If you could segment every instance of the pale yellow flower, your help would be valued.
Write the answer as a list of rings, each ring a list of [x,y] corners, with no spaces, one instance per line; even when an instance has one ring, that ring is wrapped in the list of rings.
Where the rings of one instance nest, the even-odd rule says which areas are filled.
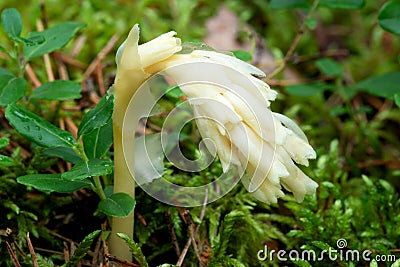
[[[302,172],[295,163],[308,166],[308,160],[316,157],[315,152],[308,142],[304,134],[298,126],[288,118],[280,114],[274,113],[270,110],[270,102],[276,98],[277,92],[271,89],[266,83],[259,79],[266,76],[261,70],[230,55],[212,51],[195,50],[187,54],[175,54],[181,50],[181,44],[179,39],[174,37],[174,32],[167,33],[143,45],[138,45],[139,30],[136,24],[125,43],[120,48],[117,54],[118,69],[115,86],[116,93],[116,99],[127,105],[128,101],[143,82],[153,75],[161,71],[172,77],[189,99],[196,117],[210,118],[196,120],[199,131],[203,138],[210,138],[213,142],[213,147],[208,143],[209,151],[216,151],[222,164],[224,173],[232,165],[240,166],[245,169],[246,173],[242,180],[247,189],[257,198],[268,203],[276,203],[278,198],[284,196],[283,188],[293,193],[297,201],[303,201],[305,194],[313,194],[317,187],[316,183]],[[200,83],[191,83],[198,80],[204,81]],[[208,78],[212,83],[204,83]]]
[[[196,121],[199,130],[203,138],[213,139],[215,148],[225,171],[230,164],[239,164],[245,168],[247,175],[243,177],[242,181],[248,190],[257,198],[267,203],[276,203],[278,198],[284,196],[283,187],[294,194],[295,199],[301,203],[305,195],[314,193],[318,185],[298,168],[295,163],[308,166],[308,160],[316,158],[316,153],[309,144],[303,132],[292,120],[281,114],[271,112],[269,103],[276,98],[278,92],[271,90],[266,83],[253,76],[264,77],[264,73],[255,67],[232,56],[212,51],[196,50],[187,55],[174,55],[165,63],[166,72],[180,84],[186,84],[180,89],[191,99],[206,99],[202,101],[195,101],[192,106],[197,117],[204,117],[213,119],[201,119]],[[208,77],[213,76],[213,84],[193,84],[188,82],[199,76],[199,72],[203,72]],[[170,68],[175,65],[188,63],[189,62],[207,62],[216,63],[215,67],[210,66],[206,69],[201,69],[193,64],[186,64],[184,68]],[[221,85],[229,84],[230,88],[222,88]],[[229,71],[233,68],[236,72]]]

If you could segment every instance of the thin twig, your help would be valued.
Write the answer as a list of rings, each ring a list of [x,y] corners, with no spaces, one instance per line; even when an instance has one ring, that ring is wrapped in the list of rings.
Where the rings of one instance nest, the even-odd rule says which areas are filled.
[[[21,248],[15,240],[14,239],[13,244],[24,260],[26,258],[26,254]]]
[[[176,262],[176,266],[182,266],[183,261],[186,255],[191,243],[191,239],[189,238],[186,243],[179,258],[178,259],[177,264]]]
[[[30,64],[28,62],[25,67],[25,70],[28,77],[32,83],[35,88],[41,86],[41,83],[34,72]]]
[[[45,5],[45,4],[43,1],[40,5],[41,13],[41,20],[43,23],[44,28],[47,29],[48,27],[48,19],[46,10]]]
[[[0,59],[4,59],[5,60],[9,59],[9,55],[3,52],[0,52]]]
[[[181,255],[180,255],[176,264],[177,266],[181,266],[187,253],[190,244],[192,244],[200,264],[201,264],[202,267],[204,264],[201,259],[195,238],[199,229],[202,220],[203,220],[205,213],[206,205],[208,198],[208,189],[206,189],[205,194],[205,198],[203,202],[202,209],[200,215],[200,222],[197,226],[193,228],[193,223],[189,215],[188,211],[186,211],[182,209],[178,209],[179,212],[185,223],[189,224],[189,232],[190,236],[186,243],[184,248],[182,251]]]
[[[61,57],[61,53],[57,51],[51,53],[56,63],[59,76],[60,79],[63,80],[69,80],[69,77],[67,69]]]
[[[43,57],[46,71],[47,75],[49,81],[54,81],[55,79],[55,77],[52,68],[50,59],[49,54],[44,54]],[[44,30],[43,22],[41,20],[37,20],[37,28],[39,32]]]
[[[135,211],[135,216],[137,216],[137,217],[141,223],[145,226],[147,226],[147,223],[144,217],[137,211]]]
[[[178,258],[181,254],[180,248],[178,243],[176,233],[172,223],[171,214],[169,210],[167,210],[165,214],[167,218],[168,222],[168,228],[171,236],[171,240],[175,251],[177,255]]]
[[[61,130],[65,130],[65,122],[63,118],[59,118],[59,127]]]
[[[284,58],[275,70],[273,71],[267,76],[266,81],[268,81],[283,70],[287,64],[287,63],[292,56],[299,42],[305,31],[302,29],[301,29],[297,32],[296,36]]]
[[[81,50],[86,43],[87,37],[84,35],[80,35],[76,40],[72,49],[69,55],[69,57],[74,58],[78,55]]]
[[[100,102],[101,98],[97,93],[96,91],[90,91],[89,96],[90,101],[97,105]]]
[[[73,240],[63,236],[53,230],[49,230],[49,233],[54,236],[61,239],[66,241],[70,243],[71,243],[75,242]]]
[[[61,59],[64,63],[76,68],[82,69],[86,69],[87,68],[86,64],[85,64],[78,60],[68,55],[65,55],[61,53],[59,54],[60,58],[60,61]]]
[[[12,248],[8,241],[6,241],[6,243],[7,249],[13,262],[15,267],[21,267],[20,263],[19,262],[17,257],[12,249]]]
[[[203,265],[203,262],[202,262],[199,250],[195,236],[196,236],[196,232],[195,229],[196,227],[192,221],[191,224],[189,226],[189,232],[191,240],[192,245],[195,252],[197,258],[201,265]]]
[[[105,57],[113,48],[118,40],[119,39],[117,35],[113,35],[102,50],[101,50],[97,56],[91,63],[85,72],[83,80],[85,80],[90,76],[91,76],[94,71],[95,71],[98,64],[98,62],[102,61]]]
[[[60,53],[56,51],[56,52],[51,53],[52,56],[57,66],[58,72],[60,79],[64,80],[68,80],[68,73],[65,66],[61,60],[59,55]],[[42,28],[40,31],[48,28],[48,19],[45,4],[43,1],[40,5],[41,12],[41,16]]]
[[[48,249],[36,247],[35,250],[38,251],[46,252],[47,253],[57,255],[63,255],[63,253],[59,251]]]
[[[69,251],[69,252],[72,257],[75,253],[76,247],[74,243],[75,242],[70,242]]]
[[[400,166],[400,159],[396,158],[392,159],[377,159],[363,162],[359,162],[357,165],[359,169],[365,168],[378,166],[385,165],[396,165]]]
[[[319,3],[319,0],[314,0],[313,4],[309,12],[303,21],[296,35],[294,40],[291,45],[284,58],[280,63],[278,67],[267,76],[265,80],[268,81],[283,70],[285,67],[287,63],[292,56],[299,42],[304,34],[306,30],[306,23],[309,18],[311,18],[312,13],[313,14]]]
[[[400,248],[398,249],[389,249],[388,251],[392,253],[399,253],[400,252]],[[380,253],[383,251],[373,249],[369,251],[373,252],[371,253]]]
[[[94,267],[98,266],[98,260],[100,253],[100,249],[102,241],[102,237],[101,234],[98,238],[98,239],[96,243],[95,249],[93,254],[92,267]]]
[[[100,96],[104,96],[106,93],[105,87],[104,84],[103,73],[102,68],[102,64],[101,60],[99,60],[96,67],[96,76],[99,90]]]
[[[67,242],[63,242],[64,246],[63,253],[64,251],[64,258],[65,262],[68,262],[70,260],[70,256],[68,244]]]
[[[200,223],[202,221],[205,215],[206,208],[208,199],[208,188],[206,188],[205,191],[205,196],[202,206],[202,208],[199,219],[200,219]],[[197,232],[200,226],[200,224],[198,224],[196,228],[196,232]]]
[[[115,256],[109,255],[111,254],[107,254],[105,255],[107,259],[107,260],[111,261],[116,262],[123,266],[138,267],[140,267],[140,265],[134,263],[118,258]]]
[[[106,238],[102,238],[103,250],[103,255],[109,255],[108,242],[107,244]],[[106,224],[107,226],[107,223],[103,223],[102,225],[102,229],[103,231],[107,229]],[[109,264],[105,265],[108,266],[108,265]]]
[[[60,161],[58,161],[57,164],[58,169],[58,173],[64,173],[65,171],[65,169],[63,163]]]
[[[70,162],[66,162],[66,167],[67,171],[70,171],[72,168],[72,163]]]
[[[29,158],[31,157],[31,153],[26,149],[21,146],[16,142],[10,139],[10,141],[9,142],[12,147],[15,148],[19,147],[21,149],[20,152],[21,156],[25,159]],[[11,152],[13,151],[15,150],[11,150]]]
[[[29,231],[27,234],[27,241],[28,245],[32,260],[34,267],[39,267],[39,265],[37,261],[35,252],[29,236]]]
[[[308,61],[313,60],[320,58],[331,57],[345,57],[349,55],[349,51],[345,49],[337,49],[339,50],[334,50],[322,51],[316,54],[312,55],[300,55],[296,56],[296,63],[300,63]]]
[[[66,124],[66,126],[69,132],[76,138],[77,138],[78,128],[75,123],[74,123],[70,117],[64,117],[64,120]]]
[[[61,108],[64,110],[67,111],[81,111],[82,108],[79,106],[65,106]]]

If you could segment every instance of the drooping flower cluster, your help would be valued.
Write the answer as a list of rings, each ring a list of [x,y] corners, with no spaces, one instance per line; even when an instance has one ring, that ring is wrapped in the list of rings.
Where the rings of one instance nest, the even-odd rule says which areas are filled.
[[[273,91],[266,83],[259,79],[266,76],[261,70],[230,55],[213,51],[195,50],[187,54],[175,54],[182,49],[179,39],[174,37],[174,32],[167,33],[145,44],[138,45],[139,28],[135,25],[126,41],[120,48],[117,54],[118,73],[116,79],[116,83],[124,83],[126,93],[122,102],[127,103],[135,91],[146,79],[161,71],[166,73],[175,80],[191,103],[196,118],[203,118],[196,121],[201,137],[212,139],[212,148],[209,142],[209,149],[217,152],[225,173],[232,165],[240,166],[247,174],[241,179],[247,189],[257,198],[267,203],[276,203],[278,198],[284,196],[283,188],[293,193],[297,201],[302,201],[305,195],[314,193],[318,185],[298,168],[296,164],[308,165],[308,160],[316,158],[316,153],[309,144],[303,132],[293,121],[281,114],[273,113],[270,109],[270,102],[276,98],[277,92]]]

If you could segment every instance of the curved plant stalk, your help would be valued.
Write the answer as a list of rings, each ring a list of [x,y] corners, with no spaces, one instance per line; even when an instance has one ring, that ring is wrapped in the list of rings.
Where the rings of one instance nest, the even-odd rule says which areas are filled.
[[[181,49],[180,43],[180,39],[174,38],[175,32],[169,32],[145,44],[138,46],[139,36],[139,28],[136,24],[130,32],[126,40],[119,49],[116,56],[117,72],[113,88],[115,97],[113,119],[114,143],[114,193],[124,192],[134,198],[135,196],[135,183],[124,158],[122,142],[122,125],[124,116],[130,100],[141,84],[152,74],[146,71],[147,66],[153,65],[166,59]],[[133,212],[126,217],[113,217],[112,222],[112,233],[109,240],[110,250],[112,254],[120,258],[131,261],[132,257],[130,250],[124,241],[115,234],[118,233],[124,233],[133,240],[133,223],[134,219]]]

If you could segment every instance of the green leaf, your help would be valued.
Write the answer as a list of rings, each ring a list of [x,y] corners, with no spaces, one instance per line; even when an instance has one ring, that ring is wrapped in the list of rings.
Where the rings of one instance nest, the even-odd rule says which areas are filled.
[[[33,142],[43,147],[49,148],[50,147],[73,147],[76,141],[75,140],[71,133],[60,129],[41,117],[27,110],[21,106],[16,104],[12,104],[7,107],[5,114],[6,117],[10,123],[20,135]]]
[[[110,174],[113,170],[113,165],[111,160],[107,159],[93,159],[87,162],[82,162],[77,164],[69,171],[62,174],[62,178],[68,180],[74,181],[75,180],[82,180],[86,178],[91,177]]]
[[[305,23],[310,30],[314,30],[317,26],[318,24],[318,20],[314,18],[307,18],[305,21]]]
[[[396,260],[391,266],[392,267],[399,267],[400,265],[400,259]]]
[[[20,36],[22,29],[22,21],[20,13],[14,8],[5,8],[1,14],[1,17],[2,25],[7,35],[13,40]]]
[[[10,71],[4,68],[0,67],[0,76],[6,75],[10,76],[14,76]]]
[[[378,267],[379,266],[376,260],[374,259],[373,259],[370,264],[369,267]]]
[[[311,241],[311,244],[314,246],[319,248],[323,250],[328,250],[330,249],[330,245],[322,241]]]
[[[273,9],[282,9],[289,8],[291,9],[296,8],[307,8],[311,5],[310,4],[308,0],[271,0],[269,6]]]
[[[102,157],[109,149],[113,141],[113,135],[112,120],[109,120],[107,124],[96,129],[87,134],[82,135],[82,138],[84,146],[84,150],[86,155],[89,159],[98,158]]]
[[[90,187],[91,183],[88,179],[79,181],[71,181],[63,179],[60,174],[34,174],[22,176],[17,178],[17,181],[22,184],[36,188],[37,190],[64,193],[70,193],[85,187]]]
[[[78,130],[78,136],[82,135],[87,134],[96,129],[103,126],[108,123],[112,116],[113,109],[113,105],[114,95],[107,96],[106,94],[101,100],[94,109],[90,110],[83,118]]]
[[[6,137],[1,137],[0,140],[0,148],[2,148],[8,145],[9,145],[9,139]]]
[[[147,267],[149,266],[145,256],[144,255],[139,245],[135,242],[127,235],[123,233],[117,233],[118,237],[122,238],[126,243],[129,247],[132,253],[132,254],[141,267]]]
[[[6,167],[13,166],[15,164],[13,159],[9,157],[4,155],[0,155],[0,166],[4,166]]]
[[[121,193],[116,193],[111,195],[111,196],[106,199],[100,201],[98,205],[98,209],[102,212],[109,216],[124,217],[128,216],[134,209],[136,203],[134,199],[126,193],[123,193],[119,192]]]
[[[56,25],[41,32],[32,32],[28,35],[28,39],[39,38],[44,38],[44,42],[34,45],[25,45],[23,53],[25,58],[29,61],[31,59],[54,51],[63,47],[70,41],[77,31],[85,26],[84,24],[70,21]]]
[[[231,51],[235,57],[243,61],[248,62],[252,60],[252,56],[249,52],[241,50],[234,50],[232,51]]]
[[[114,189],[114,186],[112,185],[108,185],[110,186],[106,186],[104,189],[104,193],[106,197],[110,197],[113,193]]]
[[[83,241],[79,244],[74,253],[67,263],[61,266],[66,267],[71,267],[78,266],[78,264],[83,257],[87,254],[92,245],[94,241],[99,235],[101,232],[101,230],[96,230],[85,237]]]
[[[315,83],[313,84],[300,84],[292,85],[285,87],[285,91],[289,94],[292,95],[305,97],[310,96],[316,95],[316,94],[324,92],[326,90],[330,89],[330,86],[326,84],[322,83]]]
[[[319,5],[331,8],[342,9],[360,9],[364,7],[365,5],[365,0],[320,0]]]
[[[36,258],[38,265],[38,266],[43,267],[55,267],[55,265],[51,259],[43,256],[39,254],[36,253]]]
[[[54,156],[62,158],[64,160],[72,163],[75,164],[83,162],[82,158],[77,155],[75,151],[71,148],[67,147],[54,147],[46,149],[43,153],[45,155]]]
[[[360,82],[355,86],[358,90],[365,91],[373,95],[381,97],[389,98],[393,98],[395,94],[400,93],[400,72],[393,72],[391,73],[386,73],[381,75],[368,78]]]
[[[57,81],[48,82],[43,84],[32,92],[31,97],[32,99],[51,100],[59,100],[76,99],[81,97],[81,94],[82,88],[80,84],[76,82],[67,80],[55,80]]]
[[[378,17],[378,21],[380,26],[385,30],[394,34],[400,35],[400,2],[398,1],[387,1],[382,7],[379,12]]]
[[[400,93],[396,93],[394,96],[394,100],[397,106],[400,107]]]
[[[2,12],[1,17],[2,24],[5,31],[9,38],[14,41],[28,46],[37,44],[38,42],[35,40],[31,40],[20,37],[22,29],[22,22],[20,13],[14,8],[7,8]],[[0,50],[5,51],[4,47],[0,47]]]
[[[5,106],[16,102],[24,96],[26,89],[26,80],[22,78],[8,75],[4,75],[0,76],[0,106]]]
[[[343,71],[340,65],[333,60],[329,58],[324,58],[316,61],[316,65],[320,71],[328,77],[341,77],[343,73]]]
[[[305,267],[312,267],[312,265],[305,260],[299,259],[295,260],[292,260],[293,263],[298,266]]]

